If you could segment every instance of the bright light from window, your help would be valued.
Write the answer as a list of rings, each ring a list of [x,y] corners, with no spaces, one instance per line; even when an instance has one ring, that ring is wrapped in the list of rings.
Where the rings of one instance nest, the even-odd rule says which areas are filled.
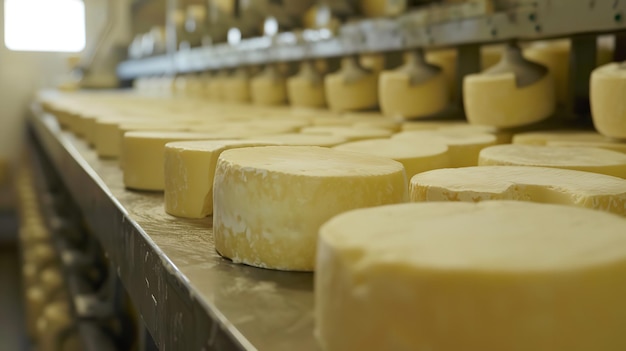
[[[83,51],[85,45],[85,12],[83,0],[4,0],[4,26],[5,44],[8,49],[15,51],[77,52]]]

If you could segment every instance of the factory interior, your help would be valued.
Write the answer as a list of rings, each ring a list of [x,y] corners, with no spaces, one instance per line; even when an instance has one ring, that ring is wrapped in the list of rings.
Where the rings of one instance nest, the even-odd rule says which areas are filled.
[[[0,261],[0,351],[149,351],[153,350],[368,351],[626,351],[626,7],[626,1],[612,0],[0,0]]]

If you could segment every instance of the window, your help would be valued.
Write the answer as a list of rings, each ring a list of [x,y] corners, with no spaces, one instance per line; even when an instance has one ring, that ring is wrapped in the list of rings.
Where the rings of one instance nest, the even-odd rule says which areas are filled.
[[[76,52],[81,52],[85,46],[85,12],[83,0],[4,0],[4,41],[7,48],[14,51]]]

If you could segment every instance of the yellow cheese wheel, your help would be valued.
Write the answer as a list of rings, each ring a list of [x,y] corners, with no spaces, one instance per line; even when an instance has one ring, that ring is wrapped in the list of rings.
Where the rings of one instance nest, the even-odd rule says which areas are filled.
[[[211,215],[213,211],[213,182],[215,169],[219,155],[225,150],[237,148],[270,145],[269,143],[264,143],[248,140],[222,140],[218,141],[184,141],[165,144],[164,170],[165,174],[164,200],[166,212],[172,215],[185,218],[201,218]]]
[[[434,170],[416,175],[410,180],[410,193],[411,201],[455,201],[476,202],[490,200],[516,200],[571,205],[607,211],[626,217],[626,180],[601,174],[564,169],[537,167],[509,166],[481,166]]]
[[[511,165],[524,166],[547,167],[576,170],[597,173],[626,178],[626,155],[618,152],[589,147],[567,147],[545,146],[511,144],[509,145],[499,145],[486,148],[481,151],[479,157],[479,165]]]
[[[217,252],[235,262],[260,267],[284,270],[311,271],[314,265],[318,229],[322,223],[337,214],[351,209],[406,201],[408,196],[406,176],[402,164],[389,159],[313,146],[268,146],[264,147],[244,148],[224,151],[220,156],[214,178],[213,215],[213,233]]]
[[[402,204],[355,210],[337,216],[321,226],[315,275],[315,311],[316,333],[323,349],[328,351],[359,350],[431,350],[448,351],[471,350],[491,351],[514,350],[553,351],[557,350],[580,351],[596,350],[617,351],[626,349],[626,337],[622,331],[626,321],[626,238],[623,218],[607,213],[568,206],[507,201],[487,201],[478,203],[440,202]]]

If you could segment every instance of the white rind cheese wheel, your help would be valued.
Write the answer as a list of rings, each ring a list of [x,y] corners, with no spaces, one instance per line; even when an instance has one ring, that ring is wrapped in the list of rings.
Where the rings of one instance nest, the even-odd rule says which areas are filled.
[[[444,351],[474,350],[489,351],[517,350],[522,351],[586,351],[591,350],[618,351],[626,349],[624,330],[626,323],[626,236],[624,232],[624,219],[611,214],[568,206],[504,201],[490,201],[478,203],[443,202],[403,204],[351,211],[335,217],[321,226],[315,277],[315,315],[317,335],[325,351],[433,350]]]
[[[485,148],[496,144],[497,140],[495,136],[490,134],[469,132],[461,130],[454,130],[450,132],[443,130],[437,131],[419,131],[403,132],[395,134],[392,139],[404,140],[418,142],[440,142],[446,144],[449,149],[449,153],[450,167],[459,167],[476,166],[478,163],[478,157],[481,150]]]
[[[504,73],[498,75],[476,74],[465,76],[463,84],[464,94],[463,98],[465,110],[468,121],[472,124],[487,125],[502,128],[516,127],[531,124],[547,118],[554,112],[555,108],[554,88],[551,76],[547,75],[538,81],[530,85],[521,88],[516,86],[514,73]]]
[[[185,218],[201,218],[211,215],[213,211],[213,180],[218,158],[221,153],[226,150],[236,148],[271,145],[250,140],[246,141],[230,140],[221,140],[217,141],[197,141],[175,142],[166,144],[164,164],[165,179],[164,196],[166,212],[172,215]]]
[[[410,178],[410,197],[413,202],[430,201],[453,201],[476,202],[490,200],[516,200],[557,204],[572,205],[611,212],[626,217],[626,180],[601,174],[554,168],[511,166],[482,166],[451,169],[440,169],[422,173]]]
[[[400,116],[407,119],[431,116],[445,109],[449,101],[446,78],[443,73],[433,77],[427,81],[416,85],[411,84],[409,75],[406,72],[399,70],[393,71],[385,71],[381,73],[379,85],[380,106],[383,113],[388,116]]]
[[[499,145],[486,148],[481,151],[479,157],[479,165],[483,166],[496,165],[511,165],[524,166],[547,167],[576,170],[604,174],[622,178],[626,178],[626,155],[618,152],[588,147],[564,147],[524,145],[513,144],[509,145]]]
[[[403,202],[408,198],[408,186],[403,166],[398,162],[388,159],[318,147],[296,146],[269,146],[224,151],[219,158],[214,180],[214,200],[213,231],[217,252],[235,262],[260,267],[284,270],[311,271],[314,265],[318,229],[323,223],[336,214],[356,208]]]
[[[390,139],[374,139],[347,143],[334,147],[334,149],[343,151],[358,152],[369,155],[389,158],[397,161],[403,164],[406,174],[409,179],[416,174],[435,169],[445,168],[449,166],[448,146],[442,142],[416,142],[404,140]]]
[[[626,69],[617,63],[612,63],[600,67],[594,70],[591,76],[590,99],[593,121],[595,128],[602,134],[611,138],[626,139],[626,102],[624,98],[626,94]]]
[[[127,188],[139,190],[161,191],[164,190],[164,155],[165,145],[170,142],[179,141],[222,139],[219,135],[198,133],[172,132],[127,132],[124,136],[122,149],[123,155],[123,176],[124,184]]]

